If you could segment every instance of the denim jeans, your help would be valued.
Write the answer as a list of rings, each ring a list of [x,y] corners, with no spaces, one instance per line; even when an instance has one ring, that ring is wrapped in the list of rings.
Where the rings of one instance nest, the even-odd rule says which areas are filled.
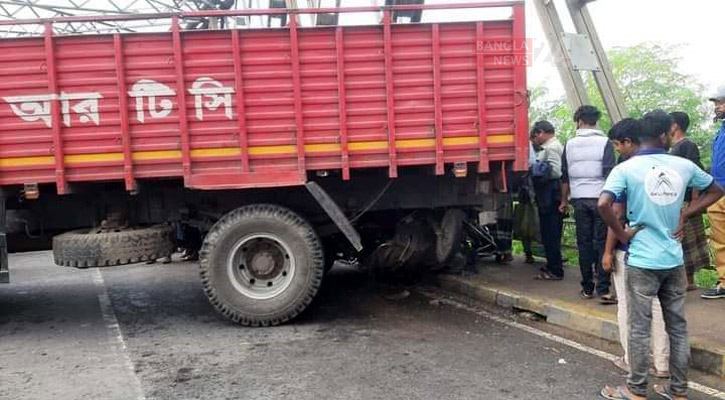
[[[579,262],[582,279],[581,284],[582,289],[588,293],[593,293],[595,288],[594,275],[594,271],[596,271],[596,291],[599,295],[608,293],[610,288],[610,276],[603,269],[601,263],[606,238],[607,228],[597,211],[597,199],[573,199],[572,202],[575,212],[577,244],[579,255]]]
[[[669,370],[671,375],[670,386],[672,393],[678,396],[687,396],[687,376],[690,353],[684,309],[687,280],[684,266],[661,270],[648,269],[626,266],[627,305],[629,330],[628,347],[630,372],[628,380],[628,386],[631,392],[637,395],[647,396],[647,380],[649,367],[650,339],[652,324],[652,302],[655,297],[659,298],[662,308],[666,331],[670,340],[670,361]]]

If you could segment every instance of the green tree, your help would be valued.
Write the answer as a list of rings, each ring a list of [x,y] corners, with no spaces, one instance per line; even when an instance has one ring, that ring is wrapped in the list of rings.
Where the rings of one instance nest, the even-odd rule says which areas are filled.
[[[709,166],[711,155],[711,140],[714,130],[711,111],[702,85],[692,76],[680,72],[678,66],[680,58],[676,56],[679,46],[665,46],[653,43],[644,43],[637,46],[613,49],[607,53],[616,80],[619,86],[631,117],[638,118],[647,112],[660,107],[667,111],[683,111],[689,114],[691,121],[689,136],[700,148],[704,164]],[[572,120],[573,111],[564,98],[549,100],[547,88],[535,87],[532,91],[530,113],[531,121],[548,118],[557,128],[564,141],[574,135],[575,126]],[[606,132],[611,126],[611,121],[606,111],[591,74],[587,74],[585,82],[592,103],[605,113],[600,125]]]

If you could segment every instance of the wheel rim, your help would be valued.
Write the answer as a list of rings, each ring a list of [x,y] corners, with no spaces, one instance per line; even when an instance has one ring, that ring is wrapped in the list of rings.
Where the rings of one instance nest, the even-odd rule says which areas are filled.
[[[227,270],[230,280],[237,291],[250,298],[261,300],[273,298],[286,290],[293,280],[296,272],[295,261],[289,246],[277,236],[272,234],[254,234],[242,238],[233,247],[227,262]]]

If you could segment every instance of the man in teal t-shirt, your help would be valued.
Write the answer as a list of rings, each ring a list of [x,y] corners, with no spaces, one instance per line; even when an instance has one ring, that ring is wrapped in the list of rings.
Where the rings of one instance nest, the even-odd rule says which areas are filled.
[[[628,302],[629,356],[630,373],[626,387],[605,387],[601,392],[603,397],[613,399],[646,399],[649,362],[652,300],[656,295],[661,302],[667,332],[670,338],[670,385],[654,387],[658,393],[678,399],[687,399],[687,371],[689,359],[689,347],[684,309],[687,282],[681,244],[684,222],[692,216],[702,212],[722,196],[724,191],[712,178],[689,160],[667,154],[671,139],[672,118],[665,111],[655,110],[642,118],[641,147],[637,155],[614,168],[607,179],[598,202],[598,210],[604,221],[622,243],[630,243],[625,271]],[[632,228],[624,229],[611,209],[614,198],[627,193],[627,218]],[[687,187],[702,191],[702,195],[681,212]]]

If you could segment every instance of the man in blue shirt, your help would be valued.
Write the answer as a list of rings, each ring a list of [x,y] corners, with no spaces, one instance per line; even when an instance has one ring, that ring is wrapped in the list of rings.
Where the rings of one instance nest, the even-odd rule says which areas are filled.
[[[725,298],[725,200],[720,200],[707,210],[710,221],[711,233],[711,245],[714,251],[716,267],[719,279],[716,287],[702,292],[702,298],[709,299]],[[721,186],[725,187],[725,87],[721,87],[718,92],[709,99],[714,103],[716,120],[724,120],[718,131],[713,144],[711,173],[715,179]]]
[[[657,392],[668,398],[687,399],[687,372],[690,353],[684,309],[687,281],[681,244],[684,222],[721,198],[724,190],[711,177],[689,160],[667,154],[672,139],[671,134],[672,119],[665,111],[657,110],[643,116],[640,138],[641,147],[637,155],[614,168],[607,179],[598,202],[598,212],[620,242],[630,244],[625,268],[629,333],[628,352],[630,371],[626,387],[605,387],[600,394],[607,399],[645,399],[647,394],[647,379],[649,367],[650,339],[652,323],[652,302],[656,296],[661,303],[666,329],[670,339],[670,385],[654,387]],[[611,207],[615,198],[627,193],[627,217],[632,228],[623,227]],[[682,211],[685,193],[688,186],[701,191],[702,195]]]

